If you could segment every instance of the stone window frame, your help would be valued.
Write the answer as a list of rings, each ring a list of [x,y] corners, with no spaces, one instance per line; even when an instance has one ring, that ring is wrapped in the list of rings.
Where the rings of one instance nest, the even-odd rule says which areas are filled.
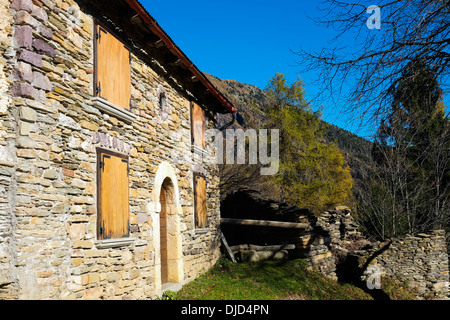
[[[158,110],[159,115],[162,121],[166,121],[168,118],[170,114],[170,105],[167,92],[165,88],[162,84],[159,84],[156,94]]]
[[[93,39],[92,37],[94,52],[94,72],[93,91],[93,95],[91,99],[92,105],[105,113],[113,116],[127,123],[131,123],[138,117],[131,112],[131,102],[130,105],[130,110],[125,109],[118,106],[112,103],[101,97],[97,96],[96,91],[97,82],[97,77],[98,73],[97,68],[98,51],[97,46],[98,46],[97,39],[97,27],[103,29],[112,35],[121,42],[127,47],[124,41],[117,34],[107,27],[97,19],[94,19],[93,29]],[[130,70],[131,68],[131,54],[130,56]],[[130,84],[131,87],[131,81]]]

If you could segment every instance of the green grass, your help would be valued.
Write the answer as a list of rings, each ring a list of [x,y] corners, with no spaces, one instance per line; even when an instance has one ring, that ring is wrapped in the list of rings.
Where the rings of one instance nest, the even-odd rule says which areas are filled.
[[[284,260],[234,264],[225,259],[221,259],[212,269],[195,280],[186,285],[177,293],[169,292],[162,298],[181,300],[278,300],[282,299],[291,300],[350,300],[373,299],[372,296],[355,286],[348,284],[343,284],[328,278],[318,273],[312,272],[307,270],[305,261],[301,259],[295,260]],[[382,285],[389,282],[390,296],[400,299],[410,299],[414,297],[406,291],[394,289],[398,287],[391,279],[387,282],[383,278]]]

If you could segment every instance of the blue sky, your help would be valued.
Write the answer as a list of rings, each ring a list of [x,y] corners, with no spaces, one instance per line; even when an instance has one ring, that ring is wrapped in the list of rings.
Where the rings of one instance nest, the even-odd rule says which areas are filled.
[[[300,69],[296,64],[298,57],[290,50],[297,51],[302,47],[308,50],[320,50],[334,35],[333,31],[317,25],[308,16],[316,17],[322,15],[316,8],[318,1],[287,0],[270,1],[266,0],[235,0],[219,1],[215,0],[163,1],[141,0],[142,4],[181,49],[197,66],[201,70],[223,79],[232,79],[248,84],[252,84],[264,89],[270,79],[278,72],[284,74],[290,83],[300,77],[305,84],[307,98],[312,98],[316,92],[314,72],[310,74],[299,74]],[[329,104],[323,104],[323,119],[340,127],[363,136],[369,135],[363,130],[357,130],[357,126],[349,122],[336,106]]]

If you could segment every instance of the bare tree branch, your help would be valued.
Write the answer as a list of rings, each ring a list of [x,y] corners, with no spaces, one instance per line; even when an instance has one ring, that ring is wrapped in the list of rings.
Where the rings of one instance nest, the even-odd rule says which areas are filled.
[[[366,26],[368,15],[364,3],[332,0],[327,0],[319,7],[325,16],[314,19],[316,22],[332,28],[338,32],[330,47],[324,48],[318,52],[312,52],[302,49],[296,53],[299,58],[298,63],[304,72],[320,70],[317,83],[320,87],[319,97],[333,101],[336,96],[345,96],[345,111],[354,117],[360,119],[362,124],[371,122],[375,123],[387,113],[392,102],[392,94],[401,78],[401,72],[410,61],[419,59],[429,66],[438,77],[441,86],[445,93],[449,91],[448,80],[450,73],[450,6],[447,0],[413,0],[377,1],[381,12],[381,30],[369,30]],[[341,41],[348,42],[349,36],[354,36],[355,46],[342,46]],[[346,92],[346,87],[351,88]]]

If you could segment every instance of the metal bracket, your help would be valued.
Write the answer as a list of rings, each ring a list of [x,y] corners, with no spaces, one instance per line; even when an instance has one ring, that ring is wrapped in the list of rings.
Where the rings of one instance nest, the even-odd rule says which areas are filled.
[[[128,237],[129,237],[131,229],[129,222],[128,224],[127,233],[122,235],[123,238]]]
[[[99,42],[100,44],[101,40],[101,32],[107,33],[108,32],[101,27],[99,27],[98,30],[96,37],[96,38]]]
[[[123,162],[127,163],[127,175],[129,175],[130,170],[129,165],[129,161],[124,159],[122,159],[122,163]]]
[[[96,88],[96,92],[95,92],[97,96],[101,96],[101,83],[99,80],[98,85]]]
[[[104,158],[111,158],[111,156],[107,155],[103,155],[101,160],[99,164],[100,169],[103,171],[104,171],[105,163]]]
[[[100,235],[102,239],[110,239],[111,237],[112,236],[107,236],[105,233],[104,219],[102,222],[102,226],[100,228]]]

